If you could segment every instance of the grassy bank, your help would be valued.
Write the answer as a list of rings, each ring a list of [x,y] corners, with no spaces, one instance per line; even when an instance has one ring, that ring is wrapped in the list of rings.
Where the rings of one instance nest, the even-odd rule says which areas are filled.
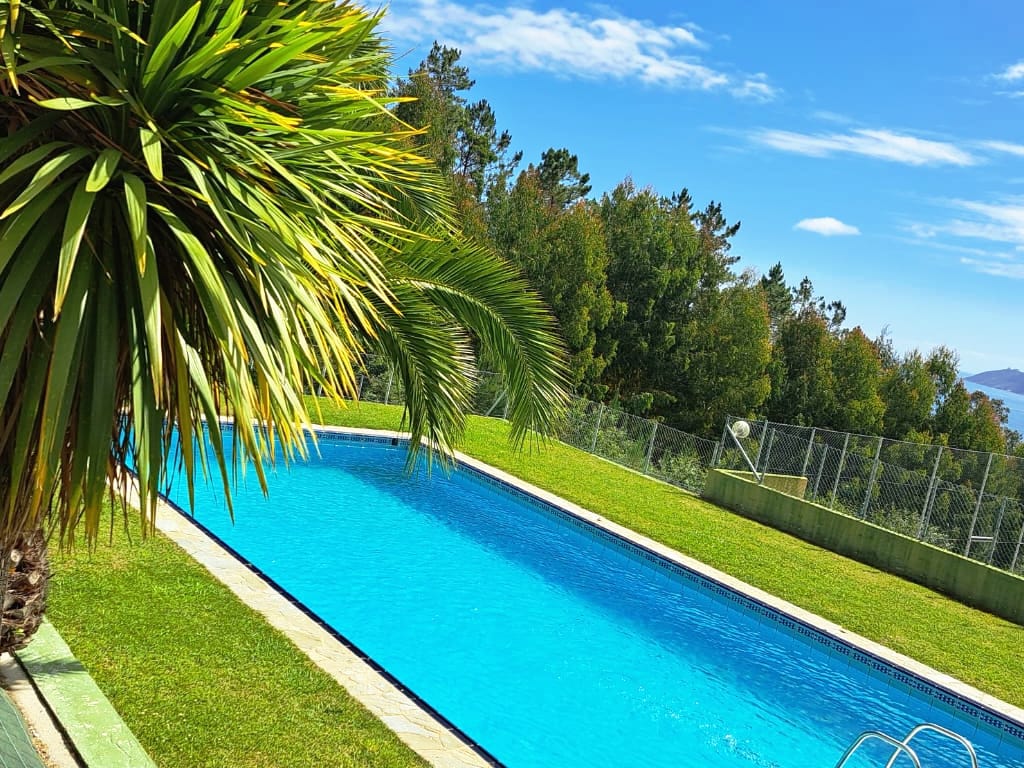
[[[462,450],[471,455],[670,546],[697,559],[1018,706],[1024,707],[1024,692],[1019,681],[1019,653],[1024,644],[1024,628],[956,602],[940,594],[817,547],[717,507],[667,485],[656,482],[556,442],[518,452],[509,447],[507,425],[499,420],[471,417]],[[324,423],[383,429],[398,429],[401,411],[398,407],[364,403],[343,409],[323,404],[321,413]]]
[[[129,545],[121,534],[93,554],[56,557],[50,617],[159,766],[412,766],[424,764],[328,677],[163,536]],[[1024,646],[1024,628],[959,604],[926,589],[833,554],[713,506],[683,492],[554,442],[518,453],[509,447],[507,425],[498,420],[471,418],[464,451],[805,608],[1019,706],[1024,706],[1024,693],[1019,684],[1019,649]],[[320,416],[325,423],[386,429],[399,427],[400,408],[363,404],[343,410],[325,406]]]

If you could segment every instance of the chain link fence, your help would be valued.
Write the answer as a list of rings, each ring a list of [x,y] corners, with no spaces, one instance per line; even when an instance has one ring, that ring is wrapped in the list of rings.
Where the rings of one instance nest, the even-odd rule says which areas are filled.
[[[581,398],[573,398],[560,422],[558,438],[567,444],[615,463],[662,480],[695,493],[702,492],[708,469],[715,464],[719,443],[670,428],[648,419]],[[360,401],[399,405],[404,401],[401,380],[386,364],[370,360],[359,378],[358,384]],[[507,401],[500,374],[480,372],[472,406],[474,414],[503,418],[507,416]]]
[[[768,473],[807,477],[805,499],[1006,570],[1024,574],[1024,461],[1020,458],[765,421],[749,421],[749,434],[739,439],[757,474]],[[576,448],[698,494],[702,492],[708,470],[715,467],[746,470],[750,468],[729,432],[738,419],[729,418],[719,441],[698,437],[602,404],[575,397],[566,409],[557,438]],[[404,395],[400,378],[384,363],[370,360],[358,380],[361,401],[400,404]],[[506,418],[507,402],[500,375],[481,371],[473,403],[474,414]]]
[[[740,441],[757,472],[807,477],[806,499],[931,544],[1013,572],[1024,573],[1024,460],[1017,457],[925,444],[764,421],[749,423],[749,435]],[[723,432],[723,448],[718,467],[750,469],[727,432]],[[737,422],[730,419],[726,430]]]

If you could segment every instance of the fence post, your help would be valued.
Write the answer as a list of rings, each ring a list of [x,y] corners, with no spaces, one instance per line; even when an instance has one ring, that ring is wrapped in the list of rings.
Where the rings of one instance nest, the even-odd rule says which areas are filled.
[[[813,490],[812,497],[816,499],[818,497],[819,487],[828,453],[829,451],[829,445],[823,444],[824,452],[820,463]]]
[[[605,407],[604,403],[600,403],[593,436],[589,453],[594,454],[596,451],[596,445],[599,433],[600,425]]]
[[[1015,571],[1022,544],[1024,544],[1024,519],[1022,519],[1022,526],[1010,568],[1011,572]],[[1021,518],[1024,518],[1023,514]]]
[[[509,404],[508,392],[507,389],[503,391],[504,401],[504,406],[502,418],[507,421],[510,402]]]
[[[762,430],[761,438],[758,443],[758,450],[754,462],[755,473],[760,466],[760,458],[767,434],[769,423],[768,419],[766,418],[763,425]]]
[[[992,542],[989,554],[986,562],[991,565],[998,542],[998,535],[1004,516],[1008,500],[1008,497],[1003,497],[1003,499],[992,537]]]
[[[935,494],[934,491],[940,461],[942,454],[943,446],[939,445],[937,454],[927,493],[917,536],[918,540],[922,540],[929,520],[932,503]]]
[[[366,376],[360,374],[358,380],[356,397],[357,401],[361,399],[361,395],[362,389],[364,385]]]
[[[722,453],[725,449],[728,431],[730,427],[729,422],[729,418],[728,416],[720,439],[715,445],[709,467],[709,469],[717,468]]]
[[[813,450],[816,432],[816,427],[812,427],[807,453],[806,452],[801,475],[806,476],[810,458]]]
[[[643,472],[644,474],[648,474],[650,466],[656,433],[660,422],[654,421],[651,436],[646,454]]]
[[[389,398],[393,380],[394,374],[394,370],[393,368],[389,370],[389,375],[385,393],[384,402],[385,405],[389,404]]]
[[[968,556],[983,500],[986,485],[994,455],[990,452],[983,480],[979,492],[965,546],[963,554]]]
[[[834,509],[837,492],[845,462],[850,435],[850,433],[846,433],[843,447],[838,469],[831,496],[830,509]]]
[[[768,441],[768,446],[765,455],[765,459],[763,467],[761,469],[761,473],[759,481],[759,485],[763,485],[764,477],[769,465],[773,445],[776,433],[776,429],[772,428]]]
[[[873,486],[876,480],[880,461],[880,456],[883,445],[883,437],[879,436],[878,444],[868,482],[863,504],[862,504],[860,516],[862,519],[866,518],[869,508]]]

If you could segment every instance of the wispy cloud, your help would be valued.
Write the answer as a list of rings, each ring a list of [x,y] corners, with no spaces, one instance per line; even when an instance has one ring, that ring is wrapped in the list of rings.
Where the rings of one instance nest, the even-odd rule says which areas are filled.
[[[778,95],[778,89],[770,85],[766,74],[758,73],[744,79],[741,83],[730,88],[730,93],[738,98],[761,102],[768,102],[774,100]]]
[[[945,165],[968,166],[978,164],[981,159],[952,143],[932,140],[886,130],[856,129],[846,133],[823,133],[811,134],[782,130],[762,129],[748,135],[751,140],[758,144],[782,151],[816,157],[826,157],[837,154],[855,154],[914,166],[933,165]]]
[[[980,273],[1007,278],[1024,279],[1024,198],[1016,197],[993,202],[960,199],[946,200],[944,205],[953,212],[952,216],[938,223],[911,222],[905,229],[913,236],[910,241],[917,245],[960,253],[960,263]]]
[[[447,0],[402,0],[392,3],[385,25],[394,38],[419,44],[434,38],[456,47],[473,60],[519,71],[544,71],[567,77],[594,80],[636,80],[650,85],[711,91],[727,91],[737,98],[764,102],[774,99],[779,92],[765,74],[743,75],[704,63],[699,54],[708,47],[696,25],[659,25],[651,21],[614,14],[589,15],[563,8],[540,11],[513,5],[504,7],[460,4]]]
[[[827,122],[844,125],[848,125],[856,122],[851,118],[842,114],[827,110],[815,110],[810,116],[814,119]]]
[[[976,271],[993,276],[1014,279],[1019,279],[1024,280],[1024,263],[1017,262],[991,261],[965,257],[961,259],[961,263],[971,267]]]
[[[990,203],[967,200],[952,200],[951,205],[970,217],[956,218],[944,226],[945,231],[958,237],[989,240],[1017,245],[1024,245],[1024,199],[1015,198],[996,203]]]
[[[979,142],[978,145],[980,148],[1002,153],[1005,153],[1021,157],[1024,157],[1024,145],[1004,141],[992,140]]]
[[[857,227],[845,223],[833,217],[819,217],[817,218],[807,218],[800,221],[794,226],[794,229],[803,230],[825,236],[844,236],[861,235],[860,231]]]
[[[1013,82],[1024,80],[1024,60],[1023,60],[1009,66],[1003,71],[995,75],[996,78],[1006,81]]]

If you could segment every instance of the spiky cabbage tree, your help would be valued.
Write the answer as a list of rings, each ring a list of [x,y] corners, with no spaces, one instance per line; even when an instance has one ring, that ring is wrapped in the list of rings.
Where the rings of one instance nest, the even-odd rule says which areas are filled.
[[[129,454],[137,472],[143,524],[149,528],[177,429],[187,483],[210,464],[230,490],[231,462],[252,459],[259,473],[276,436],[288,457],[303,449],[303,426],[311,422],[302,395],[312,385],[336,397],[353,396],[360,357],[370,343],[389,355],[405,382],[409,429],[445,450],[456,440],[472,386],[474,354],[480,350],[507,376],[515,435],[546,429],[563,394],[560,351],[543,308],[501,261],[453,236],[444,185],[430,162],[414,152],[409,132],[387,109],[388,51],[375,30],[381,16],[350,4],[321,0],[0,0],[0,556],[13,585],[25,538],[43,526],[67,541],[77,526],[91,542],[98,533],[102,498]],[[265,424],[269,430],[233,430],[229,447],[217,423],[222,415]],[[192,448],[205,422],[212,450]],[[5,619],[8,639],[16,645],[24,634]],[[30,598],[6,601],[24,618]]]

